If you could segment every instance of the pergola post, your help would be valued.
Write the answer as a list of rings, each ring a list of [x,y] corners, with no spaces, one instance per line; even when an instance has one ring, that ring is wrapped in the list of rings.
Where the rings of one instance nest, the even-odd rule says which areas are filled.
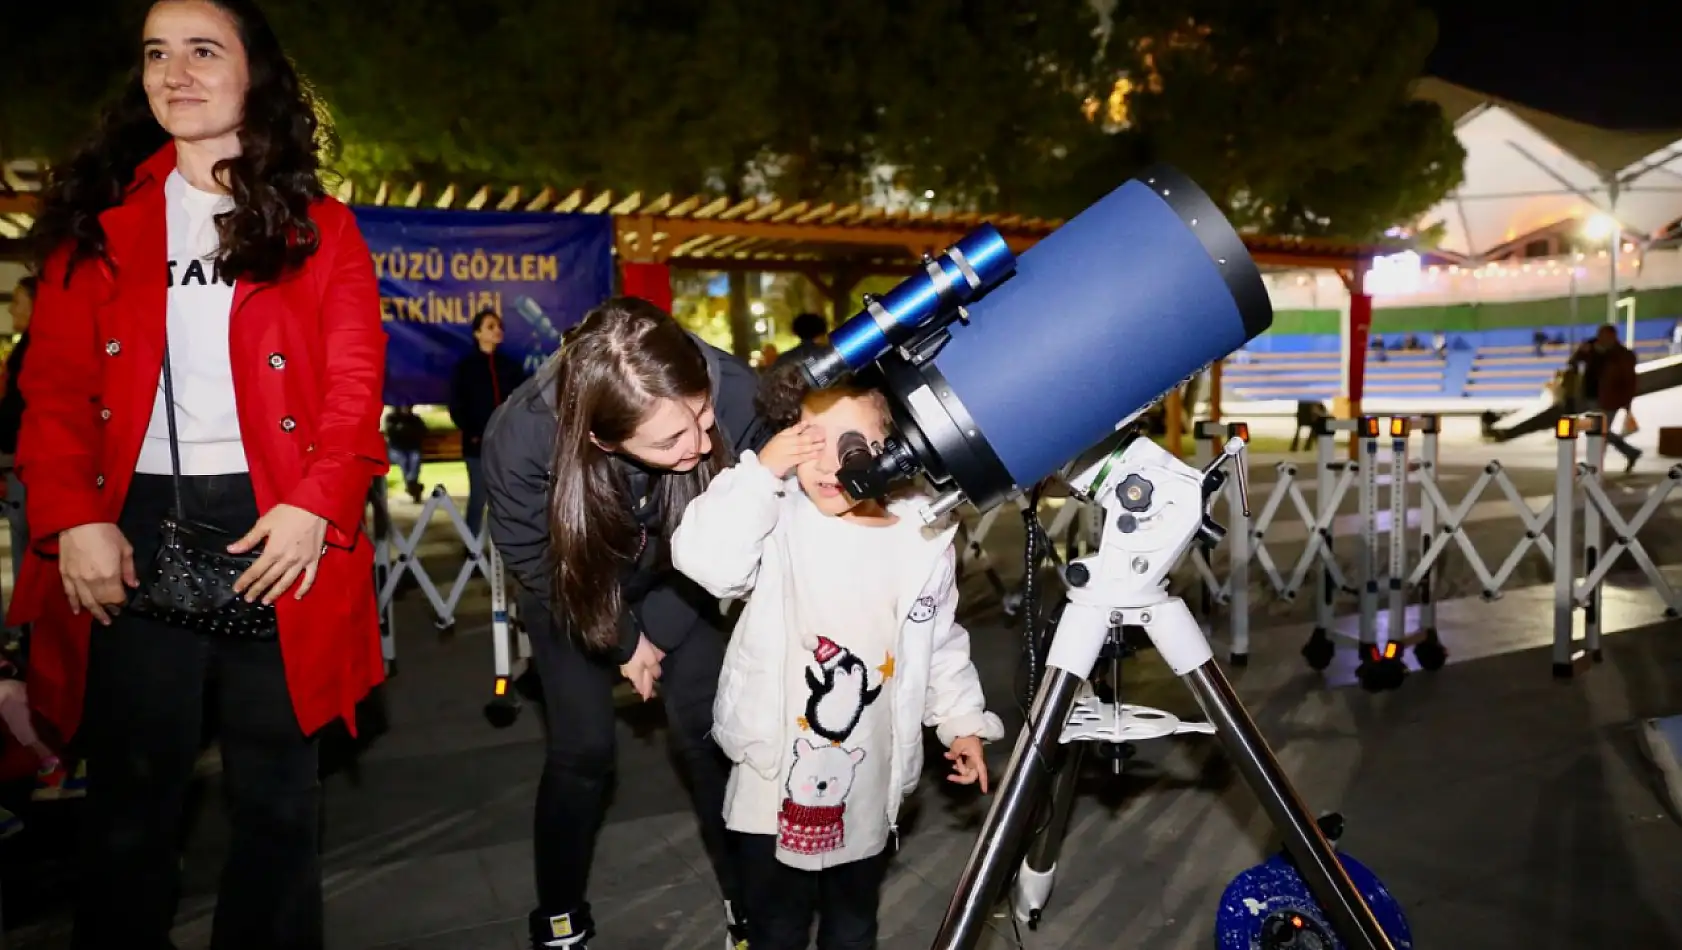
[[[1165,439],[1168,451],[1178,458],[1183,457],[1183,414],[1184,410],[1183,387],[1176,385],[1167,395],[1164,406]]]
[[[1371,265],[1371,258],[1359,257],[1351,269],[1338,271],[1349,292],[1350,302],[1343,334],[1344,393],[1334,404],[1334,416],[1344,419],[1353,419],[1361,416],[1365,373],[1372,319],[1372,297],[1366,292],[1365,279]],[[1351,437],[1348,445],[1349,457],[1353,460],[1358,457],[1359,438]]]
[[[1222,375],[1225,359],[1215,361],[1210,370],[1209,417],[1211,422],[1220,423],[1222,416]]]
[[[674,303],[670,267],[666,262],[662,247],[656,244],[652,218],[640,216],[627,227],[616,227],[616,249],[619,259],[621,295],[644,298],[670,314]]]
[[[860,270],[848,264],[841,264],[831,270],[827,279],[813,268],[803,268],[798,272],[828,300],[830,312],[828,324],[832,330],[851,314],[851,292],[858,283],[862,275]]]

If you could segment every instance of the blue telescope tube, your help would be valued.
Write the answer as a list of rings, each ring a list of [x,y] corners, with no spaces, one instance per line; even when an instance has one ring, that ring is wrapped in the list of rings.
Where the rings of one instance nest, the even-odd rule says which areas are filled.
[[[879,298],[867,298],[865,308],[829,334],[830,349],[806,364],[807,372],[817,389],[832,385],[848,374],[868,367],[894,347],[903,344],[924,327],[941,317],[950,317],[960,307],[1009,276],[1016,260],[1001,233],[991,225],[983,225],[925,264],[922,270]]]
[[[951,327],[951,338],[934,360],[942,403],[968,417],[959,423],[972,447],[984,444],[1017,488],[1025,489],[1051,474],[1192,375],[1228,355],[1271,326],[1273,310],[1259,272],[1235,230],[1206,195],[1180,172],[1160,166],[1122,185],[1018,257],[1013,276],[968,307],[969,323]],[[955,479],[978,505],[995,491],[977,491]]]

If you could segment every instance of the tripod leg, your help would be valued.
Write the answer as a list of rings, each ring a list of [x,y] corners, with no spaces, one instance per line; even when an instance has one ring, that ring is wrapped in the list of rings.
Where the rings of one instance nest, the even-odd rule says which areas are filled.
[[[1066,721],[1083,678],[1059,667],[1049,667],[1029,720],[1021,732],[1006,771],[949,906],[934,946],[940,950],[971,950],[978,941],[994,903],[1022,854],[1023,841],[1051,773],[1047,756],[1055,756]]]
[[[1027,856],[1018,872],[1013,903],[1017,918],[1031,927],[1036,926],[1053,886],[1056,868],[1071,816],[1085,743],[1077,742],[1061,745],[1052,764],[1054,774],[1049,801],[1041,813],[1045,821],[1030,840]]]
[[[969,950],[975,946],[994,903],[1020,862],[1028,829],[1037,812],[1071,710],[1085,677],[1090,675],[1110,631],[1112,609],[1072,599],[1066,603],[1054,634],[1044,679],[976,843],[962,873],[934,944],[936,950]]]
[[[1392,945],[1255,724],[1217,663],[1211,658],[1188,670],[1176,665],[1175,670],[1191,690],[1207,718],[1216,726],[1222,745],[1283,838],[1284,846],[1309,890],[1348,950],[1393,950]],[[1153,607],[1142,616],[1143,625],[1166,659],[1194,637],[1203,640],[1201,631],[1183,602],[1173,600]]]

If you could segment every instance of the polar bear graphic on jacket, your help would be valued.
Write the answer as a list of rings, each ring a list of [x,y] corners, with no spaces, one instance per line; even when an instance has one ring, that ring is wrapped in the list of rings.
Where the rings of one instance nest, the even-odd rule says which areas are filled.
[[[833,744],[818,745],[801,737],[794,744],[794,756],[785,787],[786,792],[779,817],[779,847],[798,854],[817,855],[840,850],[845,842],[844,817],[846,798],[853,786],[856,769],[866,756],[864,749],[849,750]]]

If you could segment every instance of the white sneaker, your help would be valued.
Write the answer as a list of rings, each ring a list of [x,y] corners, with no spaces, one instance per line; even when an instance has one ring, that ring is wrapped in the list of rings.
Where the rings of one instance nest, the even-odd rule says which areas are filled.
[[[1644,751],[1659,773],[1665,787],[1666,799],[1674,817],[1682,821],[1682,715],[1657,719],[1648,719],[1641,722],[1638,729]]]

